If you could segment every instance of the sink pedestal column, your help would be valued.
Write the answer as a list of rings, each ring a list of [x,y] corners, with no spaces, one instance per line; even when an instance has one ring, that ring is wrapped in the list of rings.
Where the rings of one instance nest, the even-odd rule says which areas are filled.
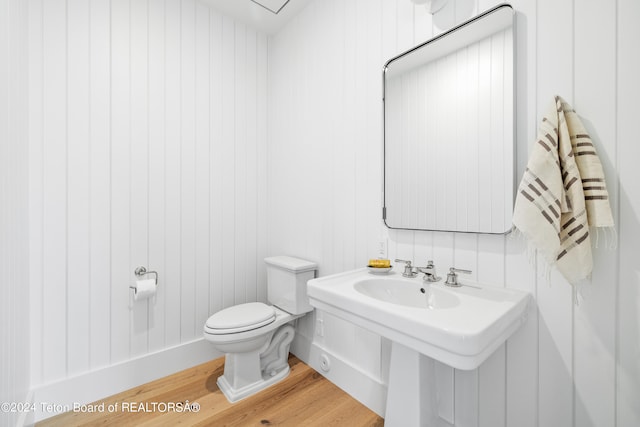
[[[392,343],[385,418],[385,426],[392,427],[425,426],[435,425],[438,414],[435,381],[435,362],[436,361],[394,341]]]

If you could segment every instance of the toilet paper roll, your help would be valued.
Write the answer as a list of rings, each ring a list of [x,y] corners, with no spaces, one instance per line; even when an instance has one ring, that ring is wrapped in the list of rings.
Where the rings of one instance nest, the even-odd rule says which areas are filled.
[[[156,294],[157,287],[155,279],[146,279],[144,280],[137,280],[134,286],[134,299],[135,301],[147,299]]]

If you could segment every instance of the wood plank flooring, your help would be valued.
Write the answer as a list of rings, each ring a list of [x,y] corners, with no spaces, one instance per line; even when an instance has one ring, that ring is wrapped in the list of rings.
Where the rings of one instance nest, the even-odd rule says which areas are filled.
[[[93,413],[79,413],[69,412],[38,422],[37,427],[80,426],[172,426],[176,425],[195,426],[341,426],[355,427],[360,426],[383,426],[383,419],[347,394],[293,355],[288,359],[292,370],[287,378],[262,392],[233,404],[229,403],[216,385],[216,378],[223,374],[224,358],[220,358],[113,396],[93,404],[98,411]],[[197,403],[200,408],[198,412],[185,412],[169,410],[171,404],[182,409],[187,400],[190,404]]]

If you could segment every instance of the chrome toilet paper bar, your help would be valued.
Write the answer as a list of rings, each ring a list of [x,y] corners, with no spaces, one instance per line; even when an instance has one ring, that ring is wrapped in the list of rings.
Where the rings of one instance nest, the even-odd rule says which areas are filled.
[[[149,274],[154,274],[155,276],[155,283],[157,286],[158,282],[158,273],[155,271],[147,271],[145,267],[143,266],[139,266],[134,270],[134,274],[139,278]],[[136,290],[136,287],[132,286],[130,286],[130,288]]]

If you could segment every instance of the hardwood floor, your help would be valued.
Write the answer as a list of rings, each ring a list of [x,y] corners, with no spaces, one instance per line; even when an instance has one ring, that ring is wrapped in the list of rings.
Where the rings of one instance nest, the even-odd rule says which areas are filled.
[[[97,410],[92,413],[69,412],[40,422],[37,427],[78,426],[171,426],[177,425],[194,426],[347,426],[381,426],[385,423],[382,418],[358,402],[294,356],[290,356],[291,372],[287,378],[262,392],[233,404],[229,403],[216,385],[216,379],[223,373],[224,357],[135,388],[94,403],[91,407]],[[200,407],[198,412],[182,411],[186,405],[197,403]],[[178,410],[170,410],[172,405]]]

